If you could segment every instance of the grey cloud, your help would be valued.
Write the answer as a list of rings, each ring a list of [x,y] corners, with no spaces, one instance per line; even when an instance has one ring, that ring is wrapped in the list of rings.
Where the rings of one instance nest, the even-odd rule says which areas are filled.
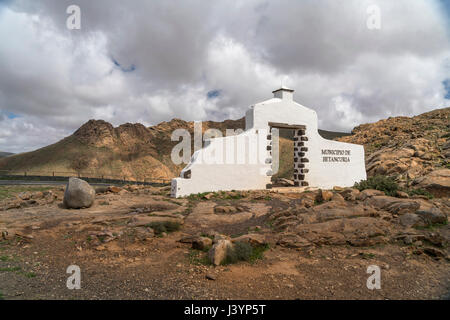
[[[188,120],[222,120],[226,118],[240,118],[251,104],[271,97],[271,92],[285,78],[285,84],[296,89],[295,97],[298,102],[317,110],[322,128],[350,131],[353,125],[395,115],[410,115],[449,105],[442,82],[450,76],[450,43],[447,29],[448,19],[440,12],[439,1],[371,0],[240,1],[144,1],[78,0],[82,15],[82,30],[66,30],[66,8],[74,2],[70,0],[17,0],[8,3],[0,11],[0,111],[21,115],[14,120],[0,115],[0,149],[13,152],[29,150],[54,142],[73,131],[89,118],[102,118],[116,125],[126,122],[140,122],[150,125],[176,117]],[[381,10],[382,26],[380,30],[367,30],[367,5],[377,3]],[[220,96],[208,100],[207,92],[220,89]],[[112,57],[124,68],[136,67],[132,73],[115,66]]]

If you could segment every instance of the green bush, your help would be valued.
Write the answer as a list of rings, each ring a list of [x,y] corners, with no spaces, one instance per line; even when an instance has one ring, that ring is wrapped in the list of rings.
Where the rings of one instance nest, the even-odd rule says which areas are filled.
[[[397,191],[400,189],[397,183],[393,178],[385,176],[377,175],[379,176],[370,177],[366,180],[364,180],[358,183],[355,183],[354,187],[360,191],[368,189],[373,189],[385,192],[385,194],[391,196],[395,196]]]
[[[153,222],[147,225],[147,227],[149,227],[153,229],[156,235],[159,235],[165,232],[166,233],[175,232],[173,231],[178,231],[181,227],[179,223],[170,221],[163,221],[159,222]]]
[[[226,257],[224,263],[224,265],[236,263],[240,261],[254,262],[254,261],[263,257],[263,252],[266,251],[269,247],[268,245],[253,247],[247,242],[241,242],[239,241],[234,243],[233,247],[228,249]]]
[[[412,189],[405,192],[407,192],[409,196],[420,195],[426,196],[428,199],[432,199],[433,197],[433,195],[427,191],[423,189],[417,188],[419,189]]]

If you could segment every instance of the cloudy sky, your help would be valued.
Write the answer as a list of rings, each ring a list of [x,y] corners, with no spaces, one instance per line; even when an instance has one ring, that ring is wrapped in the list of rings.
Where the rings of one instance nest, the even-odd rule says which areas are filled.
[[[53,143],[70,134],[89,119],[103,119],[117,125],[127,122],[139,122],[149,126],[175,118],[190,120],[219,120],[240,118],[251,104],[270,98],[281,82],[295,90],[295,100],[317,111],[322,129],[349,131],[356,125],[398,115],[415,115],[437,108],[450,106],[450,0],[328,0],[235,0],[128,1],[104,0],[0,0],[0,151],[25,152]],[[81,30],[69,30],[66,25],[68,5],[77,4],[81,10]],[[374,5],[380,9],[380,29],[368,28],[367,23],[374,12],[367,8]]]

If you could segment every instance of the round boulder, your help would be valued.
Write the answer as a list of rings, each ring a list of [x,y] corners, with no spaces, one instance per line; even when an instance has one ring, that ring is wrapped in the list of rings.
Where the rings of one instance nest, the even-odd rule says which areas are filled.
[[[86,208],[92,206],[95,198],[95,191],[86,181],[76,178],[70,178],[65,191],[63,204],[68,208],[75,208],[73,209]]]

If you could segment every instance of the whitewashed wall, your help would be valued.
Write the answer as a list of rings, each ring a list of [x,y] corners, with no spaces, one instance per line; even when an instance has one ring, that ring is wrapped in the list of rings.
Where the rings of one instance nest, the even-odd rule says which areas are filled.
[[[310,161],[305,165],[309,170],[305,178],[310,187],[329,188],[336,186],[348,187],[366,178],[363,146],[359,145],[338,142],[324,139],[318,133],[318,120],[316,112],[293,101],[293,95],[291,91],[282,90],[275,93],[275,97],[266,101],[254,105],[246,114],[246,131],[240,135],[221,138],[211,139],[205,147],[194,154],[189,165],[181,172],[191,171],[191,179],[177,178],[172,180],[172,195],[176,197],[211,191],[249,190],[264,189],[271,179],[268,173],[271,169],[271,164],[264,161],[270,157],[267,148],[267,135],[270,129],[267,123],[274,122],[295,125],[305,125],[308,141],[304,143],[308,150],[305,157]],[[347,157],[350,162],[323,162],[322,150],[342,150],[351,154],[337,157]],[[246,140],[244,151],[236,152],[241,159],[241,163],[228,164],[230,159],[225,158],[230,154],[230,146],[235,146]],[[252,161],[256,151],[259,161]],[[335,157],[330,154],[325,157]],[[254,150],[256,145],[258,150]]]

